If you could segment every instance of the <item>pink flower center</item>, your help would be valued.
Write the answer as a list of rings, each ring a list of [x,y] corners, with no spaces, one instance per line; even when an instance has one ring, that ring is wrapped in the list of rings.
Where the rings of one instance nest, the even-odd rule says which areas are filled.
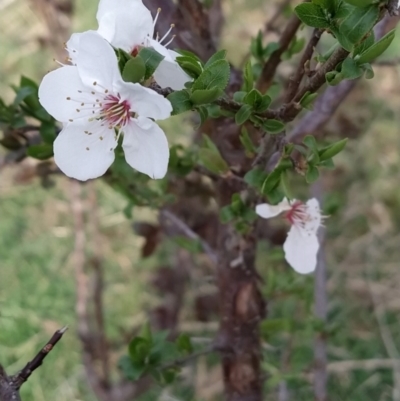
[[[285,214],[285,218],[288,220],[291,225],[299,226],[300,227],[304,227],[306,223],[310,220],[310,216],[307,210],[307,206],[303,203],[299,201],[297,201],[291,205],[291,209]]]
[[[131,117],[131,106],[127,100],[121,101],[120,96],[108,95],[104,99],[102,106],[101,115],[110,125],[114,127],[119,126],[125,126],[129,121]]]

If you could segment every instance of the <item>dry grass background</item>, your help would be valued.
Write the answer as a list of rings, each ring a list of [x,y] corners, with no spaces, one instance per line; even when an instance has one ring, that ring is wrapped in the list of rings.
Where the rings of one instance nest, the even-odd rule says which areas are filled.
[[[376,67],[376,79],[371,82],[363,82],[339,111],[340,117],[329,125],[328,130],[331,134],[359,138],[350,142],[347,149],[337,160],[337,170],[324,174],[325,207],[331,216],[327,221],[328,238],[326,246],[329,270],[329,321],[332,327],[329,343],[330,368],[333,373],[330,384],[332,400],[359,401],[398,400],[393,388],[400,388],[399,356],[400,348],[400,162],[400,67]],[[27,161],[18,167],[6,169],[0,173],[0,360],[11,371],[18,369],[57,328],[66,324],[71,326],[70,332],[24,389],[25,399],[39,401],[95,400],[87,387],[80,359],[80,346],[75,333],[74,300],[74,283],[70,258],[73,241],[67,179],[59,178],[52,190],[42,189],[36,180],[25,179],[31,162]],[[144,311],[161,300],[147,291],[147,284],[158,261],[157,256],[145,261],[138,259],[142,239],[133,235],[130,222],[122,213],[126,201],[101,182],[95,182],[98,195],[101,237],[97,246],[103,249],[106,266],[106,314],[110,338],[117,339],[120,328],[126,329],[145,321]],[[40,80],[45,72],[54,67],[53,56],[43,43],[47,33],[40,19],[32,9],[28,0],[0,0],[0,95],[9,100],[13,94],[8,85],[17,82],[21,74]],[[223,38],[234,62],[239,64],[247,51],[245,46],[266,20],[260,8],[271,14],[271,5],[264,1],[226,0],[224,4],[227,22]],[[280,358],[282,349],[290,343],[293,348],[289,370],[293,375],[286,379],[296,391],[293,400],[311,400],[309,381],[298,372],[310,369],[310,336],[287,334],[278,338],[271,337],[266,344],[266,368],[271,372],[273,363]],[[199,365],[196,383],[198,399],[212,399],[221,386],[217,369],[212,371],[203,360]],[[297,298],[290,294],[283,297],[277,289],[269,289],[271,318],[292,315]],[[95,26],[96,1],[77,0],[77,10],[74,20],[74,30],[81,31]],[[272,261],[279,279],[302,286],[312,294],[312,279],[295,277],[281,262]],[[188,313],[182,325],[196,335],[207,333],[207,327],[192,324]],[[162,399],[153,394],[148,400],[163,399],[170,394],[181,400],[193,400],[192,396],[180,394],[164,392]],[[386,57],[399,55],[400,43],[398,39]],[[261,254],[259,261],[261,271],[267,276],[265,255]],[[145,209],[140,211],[140,218],[155,219],[154,214]],[[179,133],[179,123],[174,119],[169,128]],[[362,360],[374,360],[373,368]],[[211,334],[217,326],[211,323]],[[336,365],[345,360],[348,365]],[[193,287],[197,285],[194,274]]]

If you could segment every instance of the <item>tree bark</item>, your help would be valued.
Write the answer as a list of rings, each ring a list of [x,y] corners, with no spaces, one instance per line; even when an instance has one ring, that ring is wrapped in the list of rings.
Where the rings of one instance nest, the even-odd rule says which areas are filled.
[[[258,286],[259,278],[255,268],[256,241],[255,230],[244,236],[239,235],[231,225],[221,225],[219,229],[219,264],[217,272],[220,301],[221,324],[217,346],[222,356],[222,365],[225,390],[225,400],[230,401],[261,401],[263,397],[263,382],[261,368],[261,345],[259,329],[259,323],[265,317],[266,305],[263,299]],[[221,183],[218,191],[223,204],[229,203],[232,194],[238,191],[225,182]]]

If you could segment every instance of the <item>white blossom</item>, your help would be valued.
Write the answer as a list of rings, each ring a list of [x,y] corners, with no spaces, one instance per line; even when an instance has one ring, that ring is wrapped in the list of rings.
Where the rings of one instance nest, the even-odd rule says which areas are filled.
[[[274,217],[285,212],[285,217],[291,225],[291,227],[284,245],[285,258],[295,271],[302,274],[312,273],[315,269],[317,264],[317,255],[319,247],[317,232],[321,224],[322,218],[318,200],[314,198],[309,200],[305,203],[295,200],[289,200],[285,198],[282,202],[277,205],[261,204],[256,206],[256,213],[260,216],[267,219]]]
[[[67,176],[85,181],[103,175],[115,159],[114,151],[118,144],[119,135],[124,134],[122,145],[127,163],[135,169],[154,178],[161,178],[166,174],[169,157],[169,149],[167,140],[163,131],[153,120],[160,120],[168,118],[173,110],[169,101],[154,91],[138,84],[124,82],[119,71],[116,55],[112,47],[97,32],[85,32],[78,37],[80,50],[76,58],[76,65],[62,67],[45,75],[39,89],[39,99],[44,108],[57,120],[63,123],[63,128],[54,143],[54,155],[56,164]]]
[[[168,32],[161,38],[153,39],[155,26],[159,16],[161,9],[159,9],[154,21],[149,10],[143,5],[142,0],[100,0],[97,15],[99,27],[97,32],[109,42],[113,47],[121,49],[132,55],[136,55],[142,47],[152,47],[164,57],[154,74],[155,81],[162,87],[170,87],[174,90],[180,90],[184,88],[184,84],[192,79],[182,69],[175,60],[180,54],[166,47],[172,42],[174,36],[169,40],[169,36],[174,26],[172,25]],[[80,33],[74,33],[66,45],[69,55],[69,59],[74,64],[79,51]]]

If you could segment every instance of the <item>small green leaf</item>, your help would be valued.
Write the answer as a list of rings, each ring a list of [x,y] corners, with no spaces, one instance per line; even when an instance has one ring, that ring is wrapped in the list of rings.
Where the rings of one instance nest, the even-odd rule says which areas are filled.
[[[395,28],[389,32],[377,42],[368,48],[362,53],[360,55],[357,59],[357,64],[362,64],[371,62],[385,52],[392,42],[395,36]]]
[[[243,146],[248,154],[253,155],[256,153],[256,148],[251,138],[250,137],[248,132],[246,128],[243,126],[241,131],[240,140]]]
[[[197,253],[201,251],[202,249],[201,244],[199,240],[191,239],[184,236],[178,236],[174,237],[174,242],[180,247],[184,249],[185,249],[191,253]]]
[[[367,6],[373,3],[374,0],[345,0],[347,3],[356,7],[362,8]]]
[[[142,57],[136,57],[130,59],[125,65],[122,73],[122,77],[125,82],[138,83],[144,78],[146,71],[146,66],[144,61]]]
[[[167,96],[167,99],[171,102],[173,109],[172,115],[176,115],[190,110],[193,109],[193,104],[190,99],[190,95],[188,91],[184,89],[180,91],[176,91]]]
[[[371,65],[372,64],[366,63],[360,66],[364,72],[365,77],[366,79],[370,79],[374,78],[374,72]]]
[[[260,189],[263,185],[263,184],[267,177],[267,173],[261,169],[259,168],[255,168],[249,171],[248,171],[244,177],[244,181],[249,185],[258,189]]]
[[[254,103],[253,108],[257,113],[261,113],[267,110],[269,107],[272,101],[271,97],[268,95],[266,94],[262,96],[260,100],[258,100]]]
[[[314,109],[313,108],[313,104],[315,100],[318,96],[318,93],[312,93],[308,91],[309,92],[306,92],[300,101],[300,105],[304,108],[310,110]]]
[[[224,90],[228,84],[230,73],[230,68],[229,63],[225,60],[219,60],[208,66],[195,81],[192,87],[193,91],[201,89],[209,89],[218,88]]]
[[[347,143],[348,139],[346,138],[344,139],[339,141],[335,143],[320,150],[319,153],[320,161],[324,161],[332,158],[341,152],[345,147]]]
[[[208,117],[208,111],[207,107],[203,106],[199,105],[201,106],[197,106],[196,110],[198,111],[200,118],[200,126],[204,124]]]
[[[189,354],[193,353],[193,346],[190,338],[187,334],[183,333],[181,334],[180,334],[176,341],[176,344],[179,351],[185,354]]]
[[[265,48],[263,53],[263,57],[266,58],[270,57],[274,52],[280,48],[280,47],[279,43],[275,42],[270,42]]]
[[[54,123],[46,123],[46,122],[41,124],[40,131],[40,135],[43,140],[46,144],[48,144],[52,145],[57,135],[57,131],[55,126]]]
[[[44,143],[46,144],[34,145],[30,146],[27,150],[27,155],[39,160],[46,160],[50,159],[53,155],[53,146],[52,144]]]
[[[325,76],[327,84],[331,86],[335,86],[337,85],[344,79],[342,74],[340,72],[336,71],[330,71],[332,72],[328,72]]]
[[[303,139],[303,142],[313,153],[317,154],[319,153],[318,146],[318,145],[314,136],[310,135],[308,135]]]
[[[306,178],[307,183],[312,183],[319,179],[319,172],[318,168],[314,166],[309,164],[308,167],[305,178]]]
[[[324,10],[319,6],[315,4],[311,3],[303,3],[295,7],[295,12],[300,20],[305,24],[312,27],[317,28],[330,28],[330,23]]]
[[[223,95],[223,91],[221,89],[217,88],[212,88],[214,89],[201,90],[197,90],[193,92],[190,98],[194,105],[207,104],[211,103]]]
[[[247,121],[250,117],[252,113],[252,108],[250,105],[246,104],[244,104],[236,114],[235,117],[236,124],[241,125]]]
[[[250,92],[253,89],[254,85],[254,79],[252,65],[250,59],[246,64],[244,71],[244,84],[245,90],[246,92]]]
[[[262,194],[267,195],[268,195],[275,189],[279,186],[281,178],[282,171],[278,170],[280,169],[274,169],[268,176],[264,182],[261,189]]]
[[[226,59],[227,51],[225,50],[220,50],[212,56],[210,58],[207,62],[204,67],[206,69],[215,62],[220,60],[224,60]]]
[[[203,69],[200,63],[195,59],[191,57],[185,56],[178,56],[176,59],[177,62],[184,71],[193,78],[196,79],[200,76],[203,71]]]
[[[142,58],[146,67],[146,70],[144,78],[147,80],[148,79],[152,76],[159,65],[164,58],[162,55],[152,48],[143,47],[140,51],[138,55]]]
[[[143,338],[139,337],[135,337],[130,343],[128,348],[129,350],[129,355],[132,361],[137,364],[140,365],[144,365],[145,361],[151,350],[151,343],[147,340]]]
[[[221,223],[226,224],[230,222],[236,218],[236,216],[230,205],[228,205],[226,206],[221,208],[220,211],[219,215]]]
[[[254,89],[250,90],[243,99],[243,102],[253,107],[253,109],[256,104],[260,104],[262,102],[263,98],[263,97],[260,92],[256,89]]]
[[[350,13],[343,21],[340,25],[339,30],[352,44],[356,44],[362,40],[371,30],[373,28],[379,17],[379,7],[376,3],[367,7],[361,8],[354,8]]]
[[[282,122],[278,120],[273,119],[269,119],[263,123],[263,128],[267,133],[274,134],[282,132],[285,128],[285,124]]]
[[[244,99],[247,94],[247,92],[243,91],[239,91],[234,93],[233,98],[236,102],[241,103],[242,103]]]
[[[353,58],[357,60],[359,55],[363,53],[370,47],[375,43],[375,37],[373,29],[368,36],[359,44],[355,46],[353,53]]]
[[[204,148],[199,150],[199,158],[201,162],[204,166],[206,168],[210,171],[216,174],[221,174],[225,173],[229,170],[229,166],[219,153],[215,153],[215,152],[209,149],[204,149]]]
[[[351,58],[346,58],[342,64],[341,71],[341,75],[343,79],[347,79],[350,80],[356,79],[362,76],[363,72],[363,71],[357,64],[355,60]]]

